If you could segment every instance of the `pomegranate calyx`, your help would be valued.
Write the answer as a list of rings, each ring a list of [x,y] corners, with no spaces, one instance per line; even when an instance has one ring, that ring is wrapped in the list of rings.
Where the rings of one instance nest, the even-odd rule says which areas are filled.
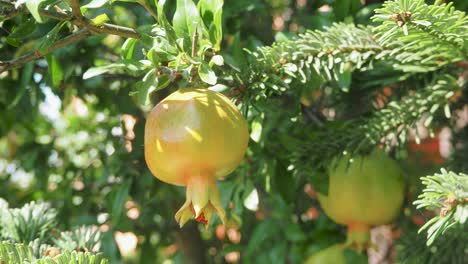
[[[221,205],[218,189],[212,177],[203,177],[199,176],[197,177],[191,177],[187,184],[186,201],[184,204],[176,214],[175,217],[181,228],[190,218],[194,217],[196,221],[203,223],[206,226],[208,226],[215,211],[219,216],[224,224],[225,222],[225,212]]]
[[[360,223],[348,223],[347,240],[345,244],[347,246],[355,249],[359,252],[361,252],[365,249],[367,249],[372,246],[370,242],[370,227],[368,224]]]

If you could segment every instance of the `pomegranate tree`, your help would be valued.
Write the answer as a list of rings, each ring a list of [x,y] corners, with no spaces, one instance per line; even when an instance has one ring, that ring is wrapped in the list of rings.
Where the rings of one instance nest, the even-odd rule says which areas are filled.
[[[206,89],[182,89],[171,94],[154,107],[147,117],[145,129],[145,159],[152,174],[159,179],[167,183],[186,187],[186,201],[174,217],[181,227],[193,216],[196,220],[208,225],[214,212],[217,212],[223,222],[225,221],[225,212],[221,205],[217,186],[214,180],[222,179],[236,168],[242,160],[246,150],[249,136],[246,121],[233,103],[222,94]]]
[[[359,248],[367,246],[369,238],[369,230],[371,226],[386,224],[390,222],[398,216],[404,199],[404,180],[403,173],[397,162],[390,158],[382,150],[374,150],[370,155],[364,156],[352,157],[345,155],[340,159],[332,163],[329,170],[329,187],[327,195],[319,194],[319,201],[326,214],[336,222],[348,226],[348,244],[355,245]]]

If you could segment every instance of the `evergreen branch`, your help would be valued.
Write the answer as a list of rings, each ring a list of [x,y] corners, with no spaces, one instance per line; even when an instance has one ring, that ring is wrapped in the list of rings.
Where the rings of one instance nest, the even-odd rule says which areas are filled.
[[[3,213],[0,219],[0,223],[2,227],[2,233],[1,237],[12,240],[16,242],[21,242],[28,243],[38,239],[42,242],[47,239],[48,234],[56,225],[56,219],[57,211],[45,203],[39,203],[31,202],[18,209],[11,209],[3,210]]]
[[[425,208],[429,210],[440,210],[439,215],[433,218],[420,228],[419,233],[420,233],[427,229],[428,234],[427,239],[427,245],[431,245],[434,241],[437,238],[450,228],[457,224],[464,224],[468,218],[468,175],[462,173],[458,174],[441,169],[441,174],[437,174],[421,178],[423,183],[426,187],[423,192],[414,203],[418,208]]]
[[[384,3],[382,8],[377,10],[373,20],[382,23],[374,29],[379,44],[387,46],[393,50],[388,54],[398,61],[395,65],[396,68],[408,72],[423,72],[432,71],[445,65],[460,61],[466,60],[468,52],[468,18],[464,12],[458,11],[453,8],[451,3],[447,4],[437,1],[432,5],[428,5],[422,0],[404,0],[400,1],[388,1]]]
[[[422,89],[418,89],[414,93],[399,101],[393,101],[387,104],[387,106],[374,112],[373,116],[363,125],[360,128],[363,134],[371,144],[385,143],[389,145],[393,143],[405,143],[407,133],[410,129],[415,128],[418,121],[424,119],[424,126],[430,127],[433,119],[438,112],[444,111],[447,118],[451,117],[449,100],[455,93],[463,88],[463,84],[460,84],[452,75],[442,75]]]
[[[353,155],[357,153],[366,153],[376,146],[382,143],[388,147],[404,145],[407,139],[408,131],[416,127],[417,122],[424,118],[424,126],[429,127],[435,116],[443,111],[447,116],[451,115],[448,99],[464,86],[450,75],[443,75],[437,77],[433,82],[415,91],[411,94],[398,101],[393,101],[387,104],[384,108],[374,111],[369,117],[344,121],[329,122],[329,126],[318,129],[314,126],[310,128],[311,133],[304,133],[304,128],[297,132],[299,137],[304,134],[308,137],[300,142],[311,142],[307,144],[297,144],[297,148],[293,151],[292,158],[300,169],[308,170],[302,167],[306,164],[315,164],[320,167],[328,165],[328,162],[345,151]]]
[[[102,234],[97,228],[93,227],[82,226],[72,231],[61,232],[59,239],[54,239],[54,244],[61,249],[71,251],[75,250],[87,252],[92,251],[99,251],[100,244],[99,244],[102,237]]]
[[[428,248],[426,238],[419,235],[411,228],[402,231],[402,237],[400,237],[396,243],[397,257],[399,261],[396,263],[413,263],[436,264],[445,263],[449,264],[462,263],[466,262],[468,239],[467,233],[468,231],[468,225],[459,225],[446,231],[444,235],[443,239],[436,240]]]
[[[28,246],[24,244],[7,242],[8,241],[0,241],[0,263],[11,264],[25,263],[46,264],[75,263],[102,264],[110,263],[100,253],[96,254],[88,252],[67,251],[61,252],[57,250],[52,250],[46,251],[44,256],[37,258],[34,256],[32,247]]]
[[[291,83],[317,86],[317,76],[328,81],[335,81],[344,89],[349,88],[350,74],[353,70],[364,70],[372,68],[372,61],[378,56],[385,52],[386,48],[375,41],[370,28],[338,23],[321,31],[309,31],[295,39],[277,43],[270,47],[263,47],[252,53],[253,57],[248,76],[241,76],[241,83],[247,86],[249,90],[258,89],[254,96],[262,95],[267,98],[267,94],[284,91],[289,88]]]

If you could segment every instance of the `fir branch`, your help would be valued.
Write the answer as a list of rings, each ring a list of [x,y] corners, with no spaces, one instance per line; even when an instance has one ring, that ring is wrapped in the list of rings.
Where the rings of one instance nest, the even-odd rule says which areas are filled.
[[[386,107],[376,111],[366,124],[362,125],[360,128],[365,137],[371,144],[386,143],[386,145],[405,143],[408,130],[415,128],[418,121],[424,119],[424,126],[429,128],[436,114],[443,111],[448,119],[451,117],[450,104],[449,100],[455,93],[463,88],[463,84],[458,82],[453,76],[446,74],[437,77],[434,81],[422,89],[418,89],[411,94],[399,101],[393,101],[388,103]]]
[[[0,219],[0,224],[2,227],[2,233],[1,237],[12,240],[16,242],[21,242],[28,243],[38,239],[42,242],[45,242],[49,233],[56,225],[56,219],[57,211],[45,203],[39,203],[31,202],[18,209],[12,209],[4,210],[4,213]]]
[[[39,258],[34,256],[32,247],[28,246],[24,244],[7,242],[3,241],[4,242],[0,242],[0,263],[11,264],[24,263],[47,264],[74,263],[103,264],[110,263],[100,253],[96,254],[87,252],[63,251],[65,252],[56,251],[52,253],[52,251],[48,251],[46,255]]]
[[[418,208],[425,208],[429,210],[440,210],[439,215],[433,218],[420,228],[419,233],[420,233],[427,229],[428,234],[427,239],[427,245],[431,245],[436,239],[450,228],[457,224],[464,224],[468,218],[468,175],[462,173],[458,174],[441,169],[441,174],[437,174],[421,178],[423,183],[426,187],[423,192],[414,203]]]
[[[444,235],[443,239],[436,240],[429,248],[426,244],[426,239],[418,234],[413,229],[403,230],[402,233],[404,235],[397,240],[396,245],[397,257],[399,261],[396,263],[406,263],[443,264],[459,264],[466,263],[466,259],[468,247],[468,236],[466,235],[468,231],[468,225],[458,226],[448,230]]]
[[[241,83],[248,87],[250,91],[254,90],[253,97],[267,98],[268,94],[284,92],[294,84],[309,85],[317,85],[316,80],[317,75],[326,80],[339,82],[354,70],[366,70],[372,68],[372,62],[378,55],[382,56],[386,48],[375,41],[370,28],[366,27],[359,27],[349,24],[338,23],[324,30],[309,31],[295,39],[276,43],[269,47],[263,47],[249,54],[253,55],[248,76],[240,72]],[[349,85],[349,79],[347,84],[340,83],[341,86]]]
[[[377,9],[373,20],[382,23],[374,29],[377,38],[377,42],[392,49],[389,55],[398,61],[394,66],[398,69],[408,72],[425,72],[435,70],[445,65],[460,61],[467,60],[468,48],[468,18],[464,12],[458,11],[453,8],[451,3],[446,4],[438,1],[432,5],[428,5],[422,0],[403,0],[401,1],[386,1],[381,9]]]
[[[90,252],[91,251],[100,251],[100,241],[102,237],[102,233],[95,227],[87,226],[83,226],[71,231],[61,232],[59,239],[54,239],[54,244],[61,249],[71,251],[75,250],[78,251]]]
[[[435,116],[444,111],[449,118],[451,114],[448,99],[458,91],[463,88],[463,84],[458,82],[455,78],[449,75],[440,75],[434,80],[398,101],[391,101],[384,108],[373,111],[371,115],[351,120],[328,122],[327,127],[318,128],[314,126],[309,127],[311,133],[305,133],[302,126],[295,136],[298,138],[305,134],[308,138],[303,138],[299,142],[310,142],[306,144],[298,143],[292,154],[292,160],[301,170],[308,171],[307,164],[314,164],[318,167],[324,167],[334,158],[347,152],[352,155],[368,152],[377,145],[382,144],[389,148],[397,146],[402,146],[406,143],[409,130],[415,128],[418,121],[424,119],[425,126],[429,128]]]

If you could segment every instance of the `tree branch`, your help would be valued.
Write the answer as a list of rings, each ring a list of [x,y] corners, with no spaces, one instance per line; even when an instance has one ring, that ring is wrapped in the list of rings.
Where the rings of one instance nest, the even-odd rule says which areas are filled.
[[[83,20],[83,17],[80,8],[79,0],[70,0],[69,2],[72,9],[72,13],[76,20],[81,21]]]
[[[157,16],[156,14],[148,3],[144,0],[138,0],[137,2],[143,7],[144,7],[147,12],[157,21]]]
[[[57,49],[63,48],[64,47],[75,42],[77,42],[86,38],[91,35],[91,32],[86,28],[78,31],[62,39],[57,41],[44,52],[40,53],[39,51],[34,51],[12,60],[3,62],[0,61],[0,73],[6,71],[23,66],[25,64],[40,58]]]
[[[98,25],[93,25],[91,20],[83,16],[80,11],[79,0],[70,0],[70,4],[72,8],[72,13],[68,13],[63,11],[56,11],[45,9],[40,10],[39,12],[42,16],[58,20],[69,21],[81,29],[78,31],[56,42],[48,49],[42,53],[35,51],[29,53],[21,57],[4,62],[0,61],[0,73],[9,70],[20,67],[29,62],[37,59],[55,50],[66,46],[70,44],[84,39],[93,34],[104,34],[117,35],[122,37],[140,39],[140,34],[134,29],[117,25],[105,23]],[[0,7],[6,7],[9,11],[0,10],[2,15],[9,19],[27,10],[23,7],[15,8],[14,4],[5,0],[0,0]]]
[[[78,0],[71,0],[70,3],[72,6],[72,14],[64,12],[58,12],[50,10],[42,9],[39,12],[41,16],[42,16],[59,20],[69,21],[79,27],[88,27],[93,34],[106,34],[117,35],[122,37],[139,39],[140,35],[135,29],[112,24],[106,23],[99,25],[93,25],[91,20],[82,16],[80,11],[79,6]],[[26,11],[23,7],[15,8],[14,4],[5,0],[0,0],[0,5],[13,10],[7,13],[6,17],[11,18],[21,13]]]

